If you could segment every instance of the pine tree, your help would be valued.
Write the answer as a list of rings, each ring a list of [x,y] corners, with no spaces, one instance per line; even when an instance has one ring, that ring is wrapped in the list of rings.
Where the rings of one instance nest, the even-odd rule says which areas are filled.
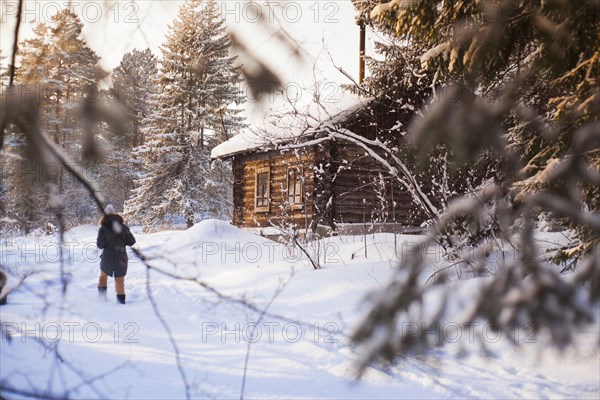
[[[162,50],[163,55],[156,81],[156,93],[149,96],[152,112],[144,121],[143,134],[147,141],[136,149],[135,155],[143,163],[146,174],[138,180],[134,194],[126,204],[129,216],[144,224],[173,223],[185,222],[189,228],[197,218],[225,217],[229,212],[231,183],[220,162],[210,163],[210,148],[238,131],[242,123],[237,106],[242,100],[237,84],[240,80],[238,68],[234,67],[235,58],[229,56],[230,43],[225,31],[224,20],[220,17],[216,1],[189,0],[181,6],[177,18],[171,27]]]
[[[153,87],[155,77],[158,71],[156,56],[148,49],[141,51],[136,49],[124,55],[118,67],[113,70],[112,79],[112,95],[127,108],[130,119],[130,126],[126,135],[119,139],[122,148],[130,148],[142,145],[144,141],[142,133],[141,124],[143,119],[148,117],[150,109],[149,106],[149,100],[150,94],[154,92]],[[126,140],[130,145],[125,144]]]
[[[125,201],[130,195],[134,187],[134,179],[138,178],[141,171],[140,161],[134,158],[133,150],[137,147],[142,145],[144,140],[142,121],[150,115],[150,95],[155,92],[153,87],[158,69],[156,56],[148,49],[141,51],[136,49],[125,54],[120,63],[113,71],[110,91],[100,91],[100,100],[122,108],[124,113],[128,118],[123,130],[117,134],[112,134],[104,129],[98,138],[106,156],[105,160],[96,166],[99,173],[96,179],[108,201],[118,209],[122,209]]]
[[[77,108],[82,101],[90,86],[96,84],[97,65],[99,58],[87,45],[81,37],[83,25],[78,16],[67,9],[52,16],[48,24],[40,23],[33,28],[33,37],[20,43],[17,55],[16,83],[35,88],[38,95],[40,124],[44,131],[74,159],[80,159],[79,151],[81,147],[79,142],[83,128]],[[18,131],[14,136],[8,143],[7,149],[12,155],[9,162],[14,163],[10,169],[18,172],[11,176],[8,195],[11,206],[10,211],[26,230],[45,224],[51,220],[51,212],[40,205],[47,203],[43,199],[47,190],[46,183],[50,182],[58,185],[64,206],[64,216],[67,224],[79,222],[81,216],[90,215],[89,211],[93,206],[82,188],[56,165],[47,165],[26,151],[32,148],[23,144]]]
[[[81,37],[83,25],[78,16],[67,9],[52,16],[49,25],[41,23],[34,27],[34,37],[25,41],[19,46],[20,50],[18,54],[18,79],[19,83],[38,85],[44,95],[45,127],[53,136],[56,143],[60,143],[64,147],[76,148],[74,141],[79,137],[77,118],[70,110],[76,102],[82,99],[90,85],[96,85],[97,64],[100,58],[87,45]]]
[[[36,165],[29,162],[29,155],[27,151],[26,142],[13,125],[8,125],[3,136],[3,146],[0,152],[0,232],[18,233],[23,232],[27,234],[33,229],[50,221],[51,217],[39,204],[44,204],[44,192],[41,180],[42,172],[36,169]],[[4,101],[9,80],[9,68],[4,65],[5,58],[0,50],[0,95]],[[2,119],[5,111],[4,107],[0,107],[0,119]]]

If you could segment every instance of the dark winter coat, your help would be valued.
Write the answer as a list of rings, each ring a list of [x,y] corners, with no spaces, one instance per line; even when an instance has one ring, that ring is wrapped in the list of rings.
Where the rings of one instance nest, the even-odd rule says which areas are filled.
[[[101,227],[99,230],[97,240],[97,247],[104,250],[101,256],[101,270],[109,276],[120,277],[125,276],[127,272],[128,260],[126,249],[126,245],[131,246],[135,244],[135,239],[130,230],[123,222],[123,218],[119,215],[114,214],[103,217],[101,221]]]

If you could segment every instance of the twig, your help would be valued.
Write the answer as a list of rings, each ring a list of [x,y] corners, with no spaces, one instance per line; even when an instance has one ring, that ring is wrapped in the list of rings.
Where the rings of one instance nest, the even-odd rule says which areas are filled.
[[[64,400],[69,398],[63,395],[58,396],[45,392],[42,393],[38,391],[33,390],[29,391],[20,389],[10,386],[4,381],[0,381],[0,393],[6,395],[7,393],[10,394],[22,397],[35,399],[58,400]]]
[[[15,65],[16,61],[16,54],[18,50],[18,40],[20,27],[21,23],[21,19],[23,4],[24,0],[19,0],[18,9],[16,21],[13,44],[13,51],[11,57],[9,88],[13,88],[14,86]],[[5,130],[8,124],[8,118],[6,115],[0,122],[0,151],[3,147]]]
[[[14,33],[13,50],[11,57],[10,75],[9,84],[10,87],[14,86],[14,79],[16,67],[16,54],[18,51],[18,42],[22,16],[22,12],[24,0],[19,0]]]
[[[271,226],[276,228],[277,229],[282,233],[291,239],[296,246],[305,254],[315,270],[321,269],[320,268],[318,258],[316,262],[314,260],[303,246],[298,242],[296,233],[292,234],[286,231],[280,227],[274,224],[270,221]]]
[[[467,264],[468,266],[469,262],[467,260],[461,259],[460,260],[456,262],[444,267],[439,269],[430,275],[426,281],[425,284],[429,283],[429,281],[433,279],[438,274],[444,271],[452,268],[463,263]]]
[[[151,270],[153,269],[167,276],[180,280],[192,281],[211,293],[224,300],[241,305],[260,314],[262,317],[267,316],[296,323],[301,326],[311,327],[310,324],[299,321],[294,321],[285,317],[268,313],[266,309],[261,309],[245,300],[226,295],[204,282],[179,276],[160,269],[150,264],[149,259],[139,249],[131,248],[136,257],[147,267],[147,291],[155,313],[168,334],[175,353],[178,368],[185,386],[186,398],[191,398],[190,390],[190,386],[180,360],[180,352],[176,342],[168,325],[160,313],[151,292],[149,279]],[[67,161],[67,156],[62,153],[47,137],[37,123],[28,125],[21,119],[17,118],[13,118],[22,129],[27,130],[36,138],[40,140],[41,144],[65,169],[70,174],[87,190],[92,197],[97,207],[104,216],[103,200],[98,190],[81,174]],[[304,248],[295,240],[296,243],[307,256],[316,270],[317,267]],[[51,399],[52,396],[45,396]],[[36,397],[34,393],[31,397]]]
[[[253,328],[251,337],[253,337],[256,330],[256,326],[260,323],[270,307],[274,301],[285,288],[294,276],[294,272],[293,270],[288,280],[279,286],[266,306],[263,311],[259,316],[257,320],[256,324]],[[243,400],[244,396],[246,379],[247,375],[247,369],[250,355],[250,351],[252,343],[252,340],[248,340],[247,345],[242,382],[240,394],[240,400]]]
[[[155,314],[159,320],[164,329],[167,333],[175,354],[176,364],[183,382],[185,390],[186,399],[191,399],[190,386],[186,375],[181,362],[180,352],[177,344],[173,336],[170,328],[160,312],[153,296],[150,285],[150,268],[146,268],[146,290],[148,297],[150,301]]]

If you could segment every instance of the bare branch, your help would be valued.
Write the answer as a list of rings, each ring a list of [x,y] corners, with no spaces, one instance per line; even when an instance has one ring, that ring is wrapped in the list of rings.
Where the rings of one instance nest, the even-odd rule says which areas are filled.
[[[256,326],[258,326],[266,314],[268,310],[273,303],[276,298],[281,294],[287,285],[291,280],[295,273],[292,269],[291,274],[287,281],[280,284],[274,293],[272,297],[259,316],[251,333],[250,338],[253,338],[254,334],[256,331]],[[243,374],[242,383],[240,393],[240,400],[243,400],[244,396],[246,379],[247,377],[247,371],[250,355],[250,351],[252,343],[252,340],[248,340],[247,343],[246,355],[245,357]]]
[[[175,354],[176,364],[180,375],[184,385],[185,394],[187,399],[191,399],[190,386],[184,369],[181,362],[181,357],[179,349],[177,343],[173,337],[172,331],[164,318],[160,312],[157,305],[151,290],[150,281],[150,268],[146,268],[146,292],[151,303],[154,312],[167,334],[170,342],[173,348]]]

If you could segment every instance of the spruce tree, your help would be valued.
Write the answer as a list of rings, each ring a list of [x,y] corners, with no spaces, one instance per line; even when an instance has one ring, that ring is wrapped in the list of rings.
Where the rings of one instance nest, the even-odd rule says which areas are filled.
[[[162,58],[156,82],[156,93],[149,96],[152,112],[144,121],[143,133],[146,142],[135,150],[135,155],[142,163],[146,173],[136,183],[134,193],[126,205],[129,216],[146,225],[185,222],[189,228],[199,218],[228,216],[231,205],[230,192],[231,188],[230,175],[223,172],[226,167],[220,162],[210,162],[210,151],[212,147],[238,131],[242,123],[237,106],[242,100],[238,85],[240,79],[238,70],[234,65],[235,57],[229,56],[230,42],[225,31],[225,25],[215,1],[189,0],[182,5],[162,47]]]

